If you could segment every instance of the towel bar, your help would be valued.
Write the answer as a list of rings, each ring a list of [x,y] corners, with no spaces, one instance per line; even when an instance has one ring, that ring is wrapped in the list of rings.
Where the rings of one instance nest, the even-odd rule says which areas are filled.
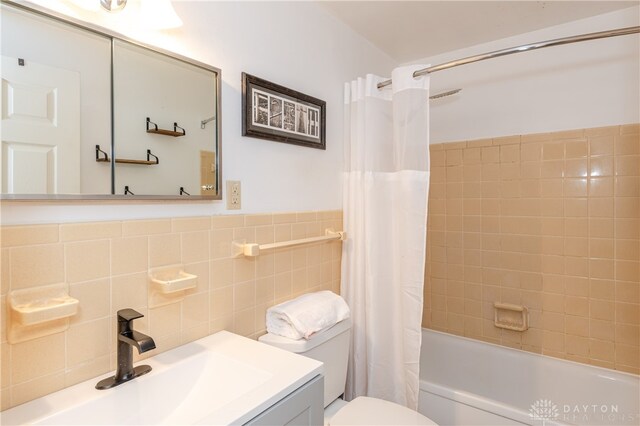
[[[267,244],[247,243],[234,243],[236,250],[236,255],[243,255],[249,257],[254,257],[259,255],[262,250],[266,250],[289,247],[301,245],[337,240],[344,241],[346,238],[346,233],[343,231],[335,231],[332,229],[325,229],[325,236],[312,237],[294,240],[272,243]]]

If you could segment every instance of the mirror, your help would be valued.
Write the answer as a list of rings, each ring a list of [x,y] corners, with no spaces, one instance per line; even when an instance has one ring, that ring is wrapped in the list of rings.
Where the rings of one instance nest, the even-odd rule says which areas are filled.
[[[117,194],[124,194],[127,187],[133,194],[158,195],[172,194],[177,195],[215,195],[217,188],[216,172],[218,167],[213,142],[217,139],[216,99],[218,95],[212,71],[121,40],[114,40],[113,53],[114,133],[116,143],[115,186]]]
[[[2,194],[28,195],[81,194],[109,194],[111,190],[111,172],[108,167],[95,167],[92,145],[100,144],[109,148],[111,144],[111,113],[110,60],[111,44],[110,38],[74,27],[46,17],[2,5],[1,13],[2,97],[2,163]]]
[[[15,200],[78,199],[221,199],[220,174],[220,70],[186,58],[125,40],[121,37],[85,27],[20,6],[2,4],[2,69],[2,144],[0,167],[2,198]]]

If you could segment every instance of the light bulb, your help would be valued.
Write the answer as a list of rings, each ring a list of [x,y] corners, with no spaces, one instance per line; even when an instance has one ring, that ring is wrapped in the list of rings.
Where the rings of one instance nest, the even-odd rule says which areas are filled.
[[[100,0],[100,3],[103,8],[110,12],[116,12],[122,10],[125,6],[127,2],[127,0]]]

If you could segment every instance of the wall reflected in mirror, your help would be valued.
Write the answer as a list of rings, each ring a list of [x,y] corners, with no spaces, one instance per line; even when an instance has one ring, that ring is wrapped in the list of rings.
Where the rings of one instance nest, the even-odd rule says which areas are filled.
[[[216,115],[216,87],[210,71],[120,40],[115,40],[113,53],[114,87],[114,123],[117,159],[143,159],[142,163],[116,162],[115,185],[117,193],[123,193],[126,185],[134,194],[162,195],[169,194],[180,195],[180,187],[185,194],[200,195],[215,194],[214,189],[217,185],[215,174],[217,166],[212,145],[216,138],[216,119],[203,125],[202,121]],[[146,158],[149,150],[154,157]]]
[[[2,4],[2,45],[2,142],[1,159],[2,199],[109,198],[113,195],[163,199],[203,196],[209,199],[220,199],[220,124],[218,119],[220,103],[220,70],[205,64],[123,40],[115,36],[79,26],[23,8]]]

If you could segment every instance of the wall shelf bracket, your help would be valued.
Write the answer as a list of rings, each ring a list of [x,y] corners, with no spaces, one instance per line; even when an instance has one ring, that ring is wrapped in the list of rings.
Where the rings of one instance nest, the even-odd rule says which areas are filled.
[[[152,154],[150,149],[147,149],[146,156],[146,160],[125,159],[121,158],[116,158],[114,163],[127,164],[150,165],[155,165],[159,164],[159,159],[156,155]],[[100,149],[100,145],[96,145],[96,162],[103,162],[108,163],[111,161],[107,153]]]
[[[173,124],[173,130],[163,129],[159,128],[157,124],[151,121],[149,117],[146,117],[146,133],[160,134],[168,136],[178,137],[186,135],[186,130],[178,125],[176,121]]]

